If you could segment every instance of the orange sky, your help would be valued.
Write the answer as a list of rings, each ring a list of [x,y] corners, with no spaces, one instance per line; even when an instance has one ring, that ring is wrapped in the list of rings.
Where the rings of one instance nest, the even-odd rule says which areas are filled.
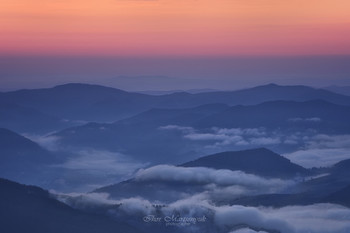
[[[160,0],[0,0],[0,54],[39,55],[104,55],[127,56],[152,56],[163,55],[190,56],[271,55],[350,54],[350,0],[344,0]]]

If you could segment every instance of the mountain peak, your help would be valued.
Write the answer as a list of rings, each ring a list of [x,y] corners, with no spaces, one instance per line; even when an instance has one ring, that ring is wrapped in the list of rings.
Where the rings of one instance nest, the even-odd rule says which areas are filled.
[[[302,85],[281,85],[274,83],[269,83],[267,84],[254,87],[253,86],[253,90],[255,88],[281,88],[285,89],[286,88],[300,88],[310,90],[314,89],[313,87]]]
[[[262,86],[269,87],[282,87],[280,85],[273,83],[269,83],[265,85]]]
[[[186,167],[207,167],[217,169],[221,169],[240,170],[245,172],[268,177],[288,178],[293,177],[297,175],[304,175],[308,173],[306,169],[298,165],[291,163],[288,159],[265,148],[258,148],[254,149],[250,149],[241,151],[228,151],[206,156],[190,162],[180,165]]]
[[[53,87],[52,89],[59,90],[66,90],[77,89],[81,90],[86,89],[101,89],[106,90],[123,91],[121,90],[116,88],[99,85],[95,84],[79,83],[65,83],[67,84],[58,85]]]
[[[331,169],[333,173],[349,173],[350,171],[350,159],[347,159],[343,160],[333,165]]]
[[[38,145],[27,138],[24,137],[10,130],[4,128],[0,128],[0,145],[2,149],[13,148],[20,147],[20,148],[33,149],[39,150],[40,149],[39,145]]]

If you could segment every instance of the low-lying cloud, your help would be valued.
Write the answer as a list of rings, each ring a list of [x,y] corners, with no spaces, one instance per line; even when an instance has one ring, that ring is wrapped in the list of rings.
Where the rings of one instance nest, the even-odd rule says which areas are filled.
[[[154,216],[160,218],[167,216],[176,216],[190,218],[205,216],[205,221],[201,223],[197,223],[195,228],[191,228],[191,232],[207,232],[210,228],[210,232],[217,233],[258,233],[272,232],[295,233],[341,233],[350,231],[350,209],[339,205],[325,203],[302,206],[288,206],[280,208],[262,207],[253,207],[237,205],[216,205],[202,195],[196,195],[164,205],[155,204],[142,198],[129,198],[117,200],[106,199],[106,194],[100,194],[96,196],[91,196],[91,194],[83,194],[75,203],[66,198],[58,198],[66,203],[72,205],[76,208],[89,208],[97,203],[103,205],[110,204],[109,213],[116,217],[129,220],[134,223],[139,223],[142,228],[146,224],[155,224],[151,222],[146,223],[141,220],[146,216]],[[179,228],[179,232],[188,232],[189,228]],[[84,200],[87,204],[83,205]],[[114,208],[113,212],[110,208]]]
[[[247,228],[243,228],[238,230],[232,231],[229,233],[269,233],[265,231],[257,231]]]
[[[239,185],[251,187],[264,187],[267,191],[269,188],[280,187],[284,187],[293,184],[293,182],[279,179],[267,179],[254,175],[245,173],[241,171],[235,171],[224,169],[220,169],[218,170],[210,168],[200,167],[179,167],[168,165],[160,165],[144,169],[139,170],[135,175],[135,180],[140,181],[155,181],[176,182],[180,182],[198,184],[214,184],[222,186]]]
[[[92,207],[98,207],[106,205],[115,205],[121,203],[117,201],[109,199],[109,194],[107,193],[62,193],[56,192],[51,190],[52,195],[58,200],[78,209],[88,209]]]
[[[277,135],[272,135],[268,136],[268,134],[264,128],[219,128],[215,127],[211,128],[208,132],[200,132],[190,127],[185,127],[174,125],[164,126],[159,129],[166,130],[177,130],[182,132],[184,138],[194,141],[213,141],[215,142],[207,146],[209,147],[234,146],[246,146],[250,145],[254,146],[265,145],[273,145],[281,143],[281,138]]]
[[[243,228],[238,230],[232,231],[229,233],[268,233],[265,231],[257,231],[247,228]]]
[[[329,167],[342,160],[349,159],[350,157],[349,149],[343,148],[339,148],[341,149],[312,149],[300,150],[290,153],[284,154],[283,156],[287,158],[293,162],[298,164],[306,168],[319,167]]]
[[[242,195],[255,195],[254,190],[267,193],[270,189],[275,193],[295,182],[277,179],[267,179],[239,171],[223,170],[200,167],[179,167],[167,165],[159,165],[139,170],[134,177],[136,188],[139,182],[157,182],[162,181],[166,183],[173,182],[189,185],[199,185],[204,188],[198,193],[190,193],[177,200],[166,203],[150,201],[146,199],[141,191],[137,196],[133,196],[116,199],[111,198],[107,193],[100,193],[57,195],[58,199],[76,208],[87,209],[102,207],[110,214],[118,219],[123,219],[142,228],[147,224],[153,224],[141,220],[146,216],[155,216],[161,218],[165,216],[177,216],[187,218],[197,218],[205,215],[206,221],[187,227],[179,228],[179,232],[186,232],[190,231],[196,233],[208,231],[215,233],[229,233],[236,232],[241,233],[272,232],[295,233],[341,233],[350,231],[350,209],[339,205],[325,203],[303,206],[288,206],[280,208],[264,207],[252,207],[248,206],[220,204],[226,202],[216,202],[224,199],[231,200]],[[165,196],[167,190],[163,190]]]
[[[316,117],[312,117],[310,118],[292,118],[288,119],[288,121],[293,122],[315,122],[315,123],[323,121],[320,119],[322,118]]]
[[[305,143],[305,147],[299,150],[289,153],[282,155],[289,159],[293,162],[301,165],[308,168],[315,167],[326,167],[331,166],[340,161],[346,159],[350,159],[350,135],[333,135],[318,134],[311,136],[304,136],[303,139]]]
[[[302,206],[289,206],[281,208],[253,207],[249,207],[238,205],[228,206],[230,205],[216,206],[207,201],[197,200],[192,198],[185,200],[177,201],[163,208],[161,213],[168,215],[176,212],[180,216],[200,216],[205,215],[208,219],[210,225],[213,224],[217,227],[217,231],[212,232],[268,232],[299,233],[341,233],[350,231],[350,209],[342,206],[327,203]],[[208,226],[203,223],[203,229],[196,232],[202,232]],[[149,209],[144,212],[151,213],[155,213],[155,210],[151,211]],[[239,229],[236,229],[240,226],[246,226]]]
[[[120,153],[107,151],[91,150],[82,150],[78,152],[78,156],[69,159],[64,163],[56,166],[68,169],[77,170],[84,170],[88,173],[102,173],[120,175],[131,175],[138,169],[147,165],[133,160],[127,156]]]
[[[90,191],[97,188],[131,178],[137,170],[148,165],[147,163],[142,163],[123,154],[116,152],[98,150],[88,149],[83,150],[72,152],[65,158],[64,162],[51,165],[50,164],[52,171],[57,171],[54,186],[50,188],[63,191],[68,190],[78,192]]]
[[[320,134],[314,129],[307,129],[303,132],[284,133],[277,130],[273,131],[269,131],[264,128],[219,128],[215,127],[204,131],[193,129],[195,128],[172,125],[162,127],[163,130],[177,130],[182,132],[184,138],[192,141],[203,142],[206,144],[203,148],[208,150],[212,149],[214,154],[219,150],[229,150],[263,146],[265,147],[276,146],[282,149],[286,147],[293,151],[282,154],[292,162],[308,168],[315,167],[325,167],[330,166],[342,160],[350,158],[350,135],[334,135]],[[317,123],[323,120],[317,117],[311,118],[292,118],[287,121],[294,122],[312,122]]]
[[[50,151],[56,151],[60,149],[59,145],[60,137],[52,135],[43,135],[45,136],[39,135],[35,135],[25,134],[22,136],[24,136],[35,142],[41,146],[42,147]]]

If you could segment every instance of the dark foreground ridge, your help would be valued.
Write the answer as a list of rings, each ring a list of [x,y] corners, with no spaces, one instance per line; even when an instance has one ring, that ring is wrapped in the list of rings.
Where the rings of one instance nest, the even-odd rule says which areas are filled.
[[[74,209],[50,197],[49,192],[37,187],[24,185],[0,178],[0,232],[9,233],[25,232],[46,233],[133,233],[137,233],[141,232],[126,224],[117,222],[107,217],[84,213]]]

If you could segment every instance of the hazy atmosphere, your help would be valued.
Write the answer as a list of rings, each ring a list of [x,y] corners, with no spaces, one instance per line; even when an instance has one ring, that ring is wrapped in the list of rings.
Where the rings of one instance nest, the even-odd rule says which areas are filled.
[[[120,0],[2,0],[0,4],[0,232],[33,233],[309,233],[350,233],[350,3],[346,0],[297,0],[293,1],[271,0]]]
[[[10,56],[0,57],[1,90],[12,90],[26,88],[50,87],[69,82],[79,82],[105,85],[132,91],[157,90],[183,90],[209,88],[213,89],[232,90],[270,83],[275,83],[285,85],[296,85],[300,84],[318,87],[325,87],[333,85],[342,86],[349,86],[350,66],[350,56],[302,56],[292,57],[288,56],[228,57],[214,57],[210,56],[200,57],[128,57],[72,56]]]
[[[143,1],[105,0],[41,1],[12,0],[0,2],[0,13],[3,19],[0,23],[0,89],[11,90],[22,88],[48,87],[69,82],[79,82],[101,84],[128,90],[164,90],[201,88],[234,89],[265,84],[273,82],[279,84],[301,84],[320,87],[335,85],[350,85],[349,80],[350,29],[349,2],[345,0],[317,0],[306,1],[252,0],[248,1],[232,0],[187,0],[173,1],[167,0]]]

